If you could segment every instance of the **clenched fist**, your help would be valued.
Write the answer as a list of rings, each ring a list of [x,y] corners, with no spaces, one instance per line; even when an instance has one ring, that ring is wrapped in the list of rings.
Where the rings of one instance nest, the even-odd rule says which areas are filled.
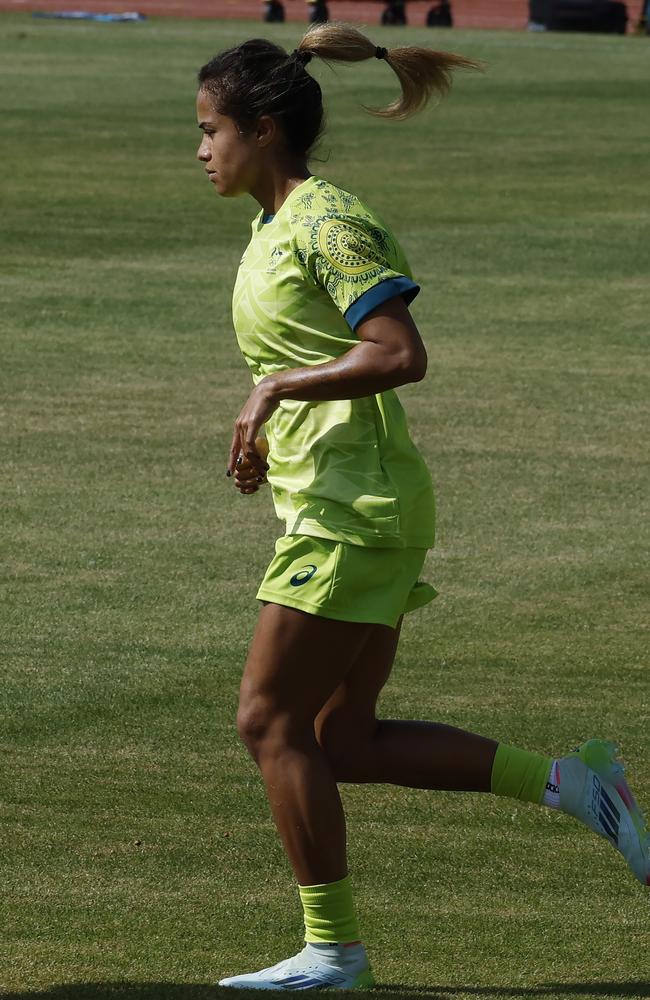
[[[267,483],[266,475],[261,475],[243,455],[240,455],[235,467],[233,477],[236,488],[243,494],[251,494],[257,492],[260,486]],[[255,441],[255,448],[260,457],[266,462],[269,449],[267,439],[258,436]]]

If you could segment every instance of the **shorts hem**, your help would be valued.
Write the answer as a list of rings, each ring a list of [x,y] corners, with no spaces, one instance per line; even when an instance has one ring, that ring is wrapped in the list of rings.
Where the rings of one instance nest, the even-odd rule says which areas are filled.
[[[348,532],[339,528],[330,528],[318,521],[311,521],[306,518],[302,521],[297,520],[291,528],[287,524],[285,533],[280,538],[294,538],[298,535],[303,535],[307,538],[323,538],[329,542],[339,542],[343,545],[355,545],[364,549],[390,549],[394,551],[398,549],[431,549],[435,547],[435,539],[428,535],[419,535],[409,536],[402,532],[398,534],[381,532],[374,534],[366,534],[360,531]]]
[[[413,540],[409,539],[406,545],[404,535],[398,531],[387,531],[364,532],[360,530],[347,531],[343,528],[336,526],[329,527],[326,523],[306,518],[301,520],[298,516],[292,525],[286,522],[285,537],[294,536],[302,536],[319,538],[347,545],[354,545],[366,548],[386,548],[393,549],[416,548],[431,548],[434,544],[417,544],[418,539]]]
[[[348,621],[357,623],[386,625],[391,628],[396,628],[403,611],[395,619],[387,622],[386,617],[371,613],[365,614],[361,612],[356,613],[349,610],[340,610],[329,605],[318,606],[293,596],[289,597],[283,593],[276,593],[265,588],[259,588],[255,599],[294,608],[316,616],[342,621]]]

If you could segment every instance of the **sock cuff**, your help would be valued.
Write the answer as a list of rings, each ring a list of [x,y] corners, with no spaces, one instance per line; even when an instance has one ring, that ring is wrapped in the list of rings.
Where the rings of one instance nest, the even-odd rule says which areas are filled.
[[[534,752],[523,750],[500,743],[495,754],[491,777],[491,790],[493,794],[510,797],[523,801],[528,801],[535,804],[541,804],[544,795],[546,782],[554,759]]]
[[[301,897],[314,895],[317,896],[319,892],[334,893],[338,891],[344,891],[348,886],[351,887],[350,875],[348,874],[342,879],[336,882],[304,886],[300,884],[298,887]]]
[[[301,902],[303,907],[305,923],[305,941],[309,943],[336,943],[343,944],[361,939],[353,902],[351,881],[349,875],[337,882],[307,886],[298,886]]]

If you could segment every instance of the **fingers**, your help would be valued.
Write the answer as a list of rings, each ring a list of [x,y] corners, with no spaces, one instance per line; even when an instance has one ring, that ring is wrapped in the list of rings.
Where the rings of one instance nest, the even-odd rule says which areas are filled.
[[[233,478],[235,487],[239,490],[240,493],[245,495],[257,492],[260,486],[268,482],[266,474],[259,474],[247,458],[240,454],[239,458],[237,459]],[[265,460],[268,454],[268,442],[264,437],[258,437],[255,442],[257,453]],[[264,463],[268,470],[268,463],[264,462]]]
[[[267,463],[258,450],[258,444],[264,440],[256,436],[259,429],[259,424],[256,420],[248,419],[241,414],[235,424],[240,443],[240,448],[243,459],[256,470],[258,475],[264,476],[269,467]]]
[[[259,476],[249,463],[244,460],[242,463],[237,466],[234,476],[234,483],[236,487],[241,492],[256,492],[260,485],[267,482],[266,476]]]
[[[235,475],[235,484],[241,492],[256,492],[259,484],[266,482],[266,474],[269,468],[266,458],[268,454],[268,443],[265,438],[255,436],[259,423],[255,421],[250,421],[245,418],[244,410],[235,422],[226,474],[227,478]]]
[[[238,421],[235,425],[226,474],[227,478],[232,476],[236,469],[244,463],[253,469],[258,476],[265,477],[269,467],[265,457],[268,452],[268,445],[265,439],[251,437],[249,432],[244,430]]]
[[[255,439],[250,437],[245,437],[242,446],[242,452],[244,460],[255,470],[257,475],[264,477],[269,467],[267,463],[258,451]]]
[[[238,458],[240,457],[241,449],[240,433],[238,424],[236,422],[231,445],[226,473],[227,478],[231,476],[235,470]]]
[[[250,463],[243,455],[240,455],[236,463],[235,476],[239,476],[242,478],[254,478],[259,474]]]

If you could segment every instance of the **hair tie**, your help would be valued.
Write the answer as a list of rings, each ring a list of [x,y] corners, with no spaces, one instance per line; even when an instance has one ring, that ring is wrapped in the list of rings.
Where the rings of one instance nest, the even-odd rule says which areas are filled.
[[[313,53],[305,49],[296,49],[290,54],[293,58],[302,63],[303,66],[307,64],[313,57]]]
[[[375,57],[379,59],[384,59],[388,56],[388,51],[386,48],[378,46],[375,51]]]

